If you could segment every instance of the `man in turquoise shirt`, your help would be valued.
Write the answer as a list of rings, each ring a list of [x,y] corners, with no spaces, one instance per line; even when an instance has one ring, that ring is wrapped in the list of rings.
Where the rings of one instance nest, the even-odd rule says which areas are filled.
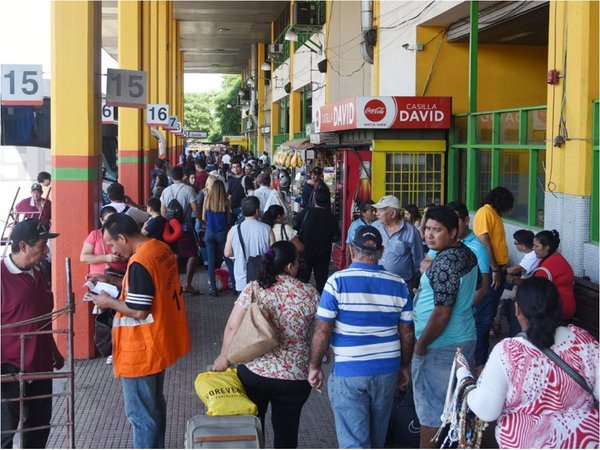
[[[476,341],[476,331],[473,313],[473,301],[478,279],[478,268],[476,256],[467,246],[458,240],[459,222],[457,214],[448,206],[436,206],[427,210],[425,229],[425,239],[429,248],[437,251],[436,257],[421,277],[420,284],[414,303],[414,317],[416,341],[412,363],[413,390],[416,409],[421,425],[421,448],[431,448],[434,444],[438,449],[441,442],[433,443],[430,441],[441,424],[441,416],[445,400],[446,391],[456,348],[461,347],[468,361],[473,359]]]

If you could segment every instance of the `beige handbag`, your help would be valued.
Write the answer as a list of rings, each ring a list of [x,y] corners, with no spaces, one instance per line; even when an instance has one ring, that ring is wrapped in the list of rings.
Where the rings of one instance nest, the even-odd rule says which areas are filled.
[[[228,351],[227,358],[232,363],[245,363],[253,360],[271,351],[278,345],[278,341],[276,331],[270,319],[269,313],[258,303],[256,291],[257,286],[257,282],[252,282],[251,299],[251,303],[245,314],[237,331],[233,337]]]

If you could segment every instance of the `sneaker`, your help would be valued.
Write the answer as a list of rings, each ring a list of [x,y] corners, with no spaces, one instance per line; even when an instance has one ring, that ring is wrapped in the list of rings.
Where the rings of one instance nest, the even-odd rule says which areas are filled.
[[[113,357],[112,355],[111,355],[106,358],[106,364],[108,365],[112,365]]]
[[[217,297],[219,296],[218,290],[212,288],[210,289],[209,289],[208,293],[210,296]]]

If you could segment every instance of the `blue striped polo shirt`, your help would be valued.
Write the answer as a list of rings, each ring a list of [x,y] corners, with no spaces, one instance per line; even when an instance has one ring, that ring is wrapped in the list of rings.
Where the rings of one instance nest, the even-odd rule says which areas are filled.
[[[362,376],[377,375],[397,372],[400,367],[400,343],[398,329],[400,323],[410,324],[413,320],[412,302],[408,294],[408,287],[401,277],[386,271],[381,265],[359,263],[353,262],[348,269],[336,272],[328,280],[321,297],[317,315],[318,319],[328,322],[335,321],[330,343],[335,356],[334,372],[338,376]]]

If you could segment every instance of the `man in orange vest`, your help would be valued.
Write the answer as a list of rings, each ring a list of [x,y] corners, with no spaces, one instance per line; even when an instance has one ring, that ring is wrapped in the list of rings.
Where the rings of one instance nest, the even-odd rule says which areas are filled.
[[[107,219],[103,227],[103,236],[113,251],[129,258],[127,270],[124,278],[120,299],[113,298],[106,293],[97,294],[87,293],[84,299],[91,300],[102,309],[114,309],[116,313],[113,324],[113,364],[115,376],[122,379],[126,415],[133,428],[133,448],[165,448],[166,402],[163,392],[165,370],[190,350],[190,338],[175,255],[166,243],[143,236],[132,218],[124,214],[114,214]]]

